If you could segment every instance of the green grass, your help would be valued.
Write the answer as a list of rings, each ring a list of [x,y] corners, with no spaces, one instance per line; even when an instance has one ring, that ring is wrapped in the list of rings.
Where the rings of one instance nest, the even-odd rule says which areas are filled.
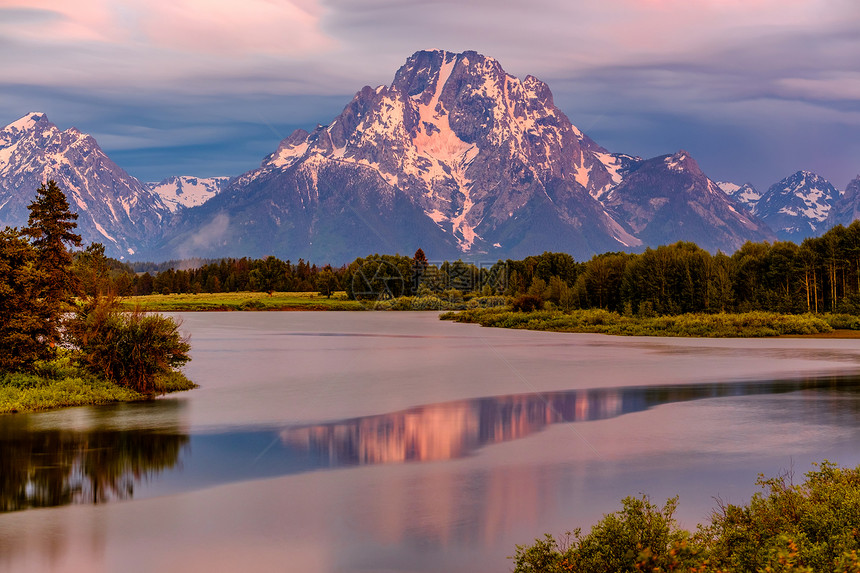
[[[120,298],[122,308],[130,310],[139,305],[147,310],[160,312],[183,311],[256,311],[317,310],[364,310],[365,306],[357,301],[347,300],[344,293],[336,293],[330,298],[318,293],[308,292],[276,292],[272,294],[255,292],[239,292],[233,293],[170,294],[166,295],[158,294]]]
[[[631,317],[600,309],[578,310],[569,312],[553,311],[515,312],[505,308],[501,309],[476,309],[442,314],[441,319],[469,323],[476,323],[483,326],[548,331],[640,336],[709,337],[762,337],[788,335],[812,335],[831,332],[834,328],[845,329],[860,329],[860,319],[847,315],[794,315],[764,312],[698,314],[652,317]]]
[[[128,388],[114,384],[92,374],[73,363],[69,356],[64,356],[51,361],[37,363],[34,372],[8,372],[0,373],[0,413],[31,412],[66,407],[146,400],[146,397]],[[162,380],[167,393],[192,389],[198,387],[180,372],[174,372]]]

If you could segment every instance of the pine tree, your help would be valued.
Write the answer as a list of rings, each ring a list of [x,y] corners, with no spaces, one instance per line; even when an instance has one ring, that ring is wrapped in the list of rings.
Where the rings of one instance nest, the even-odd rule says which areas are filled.
[[[35,264],[36,252],[17,229],[6,227],[0,234],[0,370],[15,370],[31,366],[35,360],[46,357],[51,353],[48,345],[50,317],[42,292],[44,281]]]
[[[50,180],[38,189],[36,200],[28,206],[30,213],[27,227],[23,229],[23,234],[30,238],[37,255],[36,264],[43,280],[43,295],[49,316],[47,342],[51,344],[59,342],[60,320],[64,312],[68,310],[78,290],[76,277],[72,268],[72,255],[67,246],[81,246],[81,237],[75,233],[77,214],[69,212],[69,205],[63,192],[54,181]]]

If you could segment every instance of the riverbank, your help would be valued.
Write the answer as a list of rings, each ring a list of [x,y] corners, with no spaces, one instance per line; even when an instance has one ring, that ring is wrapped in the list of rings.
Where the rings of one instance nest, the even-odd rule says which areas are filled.
[[[0,414],[32,412],[66,407],[140,401],[151,398],[130,389],[108,381],[89,372],[74,363],[66,356],[55,360],[38,363],[32,373],[14,372],[0,373]],[[193,389],[198,387],[180,372],[174,372],[160,380],[163,392],[168,393]]]
[[[765,312],[698,314],[650,317],[625,316],[617,313],[598,309],[568,311],[547,311],[515,312],[508,309],[473,309],[464,311],[444,313],[440,318],[457,322],[481,324],[480,326],[546,331],[609,334],[633,336],[740,338],[747,337],[801,336],[854,337],[843,333],[860,331],[860,318],[849,315],[813,314],[793,315]],[[834,332],[843,334],[838,336]]]

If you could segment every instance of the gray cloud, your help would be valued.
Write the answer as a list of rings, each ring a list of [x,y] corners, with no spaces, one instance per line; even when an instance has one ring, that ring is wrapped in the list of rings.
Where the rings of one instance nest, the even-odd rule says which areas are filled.
[[[84,0],[76,12],[59,13],[42,8],[47,2],[32,0],[33,9],[0,9],[0,66],[0,123],[12,121],[30,110],[43,110],[61,127],[73,125],[94,135],[113,158],[135,175],[151,180],[174,174],[233,175],[256,166],[292,129],[328,123],[363,85],[388,84],[406,57],[418,49],[436,47],[457,51],[472,49],[497,58],[510,74],[534,75],[549,83],[557,103],[576,124],[609,149],[649,156],[687,148],[713,177],[767,185],[800,168],[816,170],[841,187],[860,170],[860,143],[856,134],[860,114],[860,6],[852,0],[704,0],[694,3],[677,0],[609,0],[598,3],[582,0],[471,0],[467,2],[428,0],[305,0],[272,17],[290,26],[291,15],[304,14],[311,28],[306,50],[279,37],[272,48],[252,37],[261,20],[255,16],[226,31],[222,41],[178,42],[146,27],[151,18],[171,11],[170,1],[99,3]],[[194,26],[195,33],[229,27],[232,22],[209,19]],[[267,15],[265,3],[253,3],[257,14]],[[105,31],[104,21],[114,23],[118,32]]]

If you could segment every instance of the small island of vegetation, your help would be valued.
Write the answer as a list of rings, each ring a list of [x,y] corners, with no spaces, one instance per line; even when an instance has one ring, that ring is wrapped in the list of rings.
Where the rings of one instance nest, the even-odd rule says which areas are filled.
[[[75,233],[77,215],[70,212],[65,195],[52,180],[38,188],[36,200],[29,206],[30,214],[27,227],[20,229],[7,227],[0,232],[0,413],[24,412],[58,407],[148,399],[160,393],[189,389],[196,386],[177,369],[190,360],[190,343],[179,333],[179,325],[170,318],[141,311],[123,312],[110,289],[109,264],[102,245],[94,244],[74,255],[69,248],[81,245],[81,237]]]

